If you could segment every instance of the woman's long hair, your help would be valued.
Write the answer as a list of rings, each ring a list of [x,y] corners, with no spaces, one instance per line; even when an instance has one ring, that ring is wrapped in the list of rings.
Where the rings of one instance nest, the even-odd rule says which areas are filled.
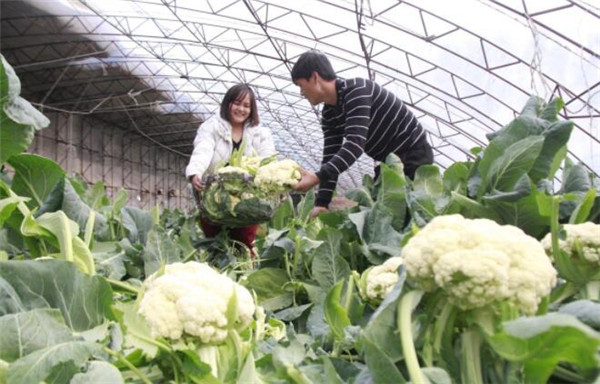
[[[246,95],[250,95],[250,99],[251,109],[250,114],[247,120],[251,126],[256,126],[260,123],[255,94],[248,84],[237,84],[228,89],[221,104],[220,111],[220,117],[230,122],[230,104],[235,101],[243,99]]]

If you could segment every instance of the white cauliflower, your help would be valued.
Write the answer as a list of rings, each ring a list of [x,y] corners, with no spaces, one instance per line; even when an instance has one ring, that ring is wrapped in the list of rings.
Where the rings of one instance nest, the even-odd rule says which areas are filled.
[[[230,328],[243,329],[249,325],[255,312],[255,306],[253,298],[248,290],[225,276],[220,274],[205,263],[194,262],[168,264],[165,268],[164,274],[158,276],[154,274],[144,282],[144,294],[140,303],[139,312],[146,320],[150,326],[153,337],[159,336],[175,340],[179,339],[185,334],[198,337],[204,344],[218,344],[224,341]],[[228,304],[235,293],[237,303],[237,310],[235,324],[230,324],[226,315]]]
[[[226,166],[221,168],[216,171],[217,174],[248,174],[247,170],[243,168],[234,166]]]
[[[391,291],[398,281],[398,269],[403,262],[402,257],[391,257],[385,261],[382,265],[374,266],[369,268],[362,273],[359,285],[360,293],[364,300],[374,306],[378,306],[383,300],[387,294]]]
[[[276,193],[280,193],[284,192],[299,181],[301,179],[300,166],[294,161],[290,159],[284,159],[284,160],[272,162],[261,167],[257,170],[254,182],[256,186],[265,191],[272,191]]]
[[[450,301],[462,309],[474,309],[505,300],[510,302],[527,314],[535,313],[542,298],[548,295],[556,283],[556,272],[544,250],[540,242],[524,233],[521,229],[510,225],[500,225],[488,219],[466,219],[459,214],[436,217],[415,235],[401,251],[409,280],[422,289],[431,290],[439,287],[447,294]]]
[[[591,222],[587,222],[579,224],[567,224],[563,225],[566,235],[565,239],[559,239],[559,247],[566,252],[569,256],[577,258],[580,257],[589,263],[593,264],[596,268],[600,267],[600,224],[596,224]],[[542,243],[548,255],[552,255],[552,238],[550,232],[542,239]]]

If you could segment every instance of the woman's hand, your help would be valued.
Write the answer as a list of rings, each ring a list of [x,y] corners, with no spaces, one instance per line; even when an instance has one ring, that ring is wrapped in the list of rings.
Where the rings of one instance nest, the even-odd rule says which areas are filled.
[[[204,184],[203,184],[201,175],[197,174],[193,176],[192,175],[191,182],[192,185],[196,190],[201,192],[204,188]]]

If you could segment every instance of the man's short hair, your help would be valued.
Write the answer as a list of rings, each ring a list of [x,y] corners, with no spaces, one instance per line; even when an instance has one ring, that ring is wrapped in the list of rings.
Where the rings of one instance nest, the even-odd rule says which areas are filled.
[[[336,78],[336,74],[328,58],[324,54],[317,50],[310,50],[303,53],[298,59],[294,65],[291,72],[292,81],[295,82],[299,79],[309,79],[313,72],[317,72],[323,80],[333,80]]]

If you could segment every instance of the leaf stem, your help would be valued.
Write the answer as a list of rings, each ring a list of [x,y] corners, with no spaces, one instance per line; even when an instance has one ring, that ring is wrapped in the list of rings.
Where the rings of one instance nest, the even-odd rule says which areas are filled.
[[[129,370],[137,375],[143,383],[148,384],[152,384],[152,382],[134,365],[130,362],[121,354],[106,347],[103,347],[103,350],[108,354],[116,358],[120,362],[124,364]]]
[[[399,331],[401,338],[401,343],[404,356],[410,378],[412,384],[428,384],[429,380],[424,376],[421,370],[413,340],[412,327],[412,312],[413,310],[419,302],[423,294],[423,291],[411,291],[404,295],[399,302],[397,320]]]

